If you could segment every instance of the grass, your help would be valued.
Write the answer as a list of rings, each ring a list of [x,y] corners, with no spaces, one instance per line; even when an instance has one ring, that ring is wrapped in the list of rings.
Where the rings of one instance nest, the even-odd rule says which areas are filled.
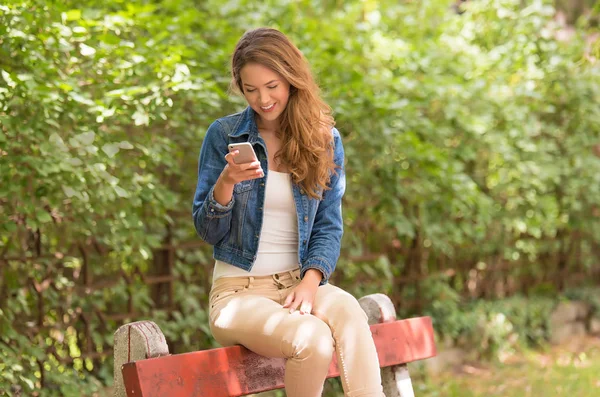
[[[504,363],[484,365],[480,364],[464,365],[434,377],[414,377],[413,382],[416,395],[420,397],[521,397],[554,396],[585,397],[600,396],[600,338],[587,338],[574,341],[567,345],[556,347],[549,347],[541,351],[526,351],[518,353]]]

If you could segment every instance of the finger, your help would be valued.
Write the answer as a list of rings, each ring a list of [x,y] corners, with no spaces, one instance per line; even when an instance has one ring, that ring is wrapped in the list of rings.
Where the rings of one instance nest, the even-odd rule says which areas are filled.
[[[239,150],[235,150],[231,152],[230,152],[227,154],[225,156],[226,161],[231,165],[236,165],[235,161],[234,163],[234,158],[238,153],[239,155]]]
[[[241,167],[243,170],[247,170],[260,169],[261,167],[261,165],[259,161],[253,161],[253,162],[242,164]]]
[[[303,301],[300,307],[300,310],[301,314],[311,314],[312,310],[312,306],[309,302],[305,301]]]
[[[263,168],[259,168],[261,169],[244,171],[242,174],[242,178],[245,180],[260,178],[264,177],[264,173],[262,169]]]
[[[283,307],[285,308],[289,307],[292,302],[293,301],[295,296],[294,291],[292,291],[287,297],[284,303]]]
[[[291,303],[290,308],[290,313],[292,313],[299,307],[302,302],[302,300],[298,297]]]

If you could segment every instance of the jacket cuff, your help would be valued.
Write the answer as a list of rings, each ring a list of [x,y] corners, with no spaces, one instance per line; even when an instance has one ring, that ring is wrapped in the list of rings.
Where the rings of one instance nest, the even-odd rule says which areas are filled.
[[[330,268],[328,263],[324,258],[318,257],[311,257],[305,261],[301,269],[300,277],[303,279],[306,272],[310,269],[316,269],[320,271],[323,275],[323,279],[321,280],[320,285],[327,284],[329,279],[332,273],[326,269]]]
[[[211,218],[227,216],[232,210],[235,200],[235,199],[232,195],[232,198],[228,204],[224,206],[217,202],[214,198],[214,185],[210,190],[207,197],[207,202],[208,206],[206,208],[207,216]]]

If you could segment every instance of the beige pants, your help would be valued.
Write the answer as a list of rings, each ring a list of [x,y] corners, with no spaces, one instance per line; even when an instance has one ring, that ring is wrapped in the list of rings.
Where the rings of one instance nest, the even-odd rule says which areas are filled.
[[[291,314],[281,306],[291,289],[299,283],[299,270],[277,274],[272,276],[219,278],[214,283],[210,293],[210,326],[214,337],[223,346],[239,344],[263,356],[286,358],[285,389],[288,397],[320,397],[334,350],[337,355],[345,397],[383,397],[377,354],[365,314],[354,297],[343,290],[330,284],[319,287],[313,305],[312,315],[295,312]]]

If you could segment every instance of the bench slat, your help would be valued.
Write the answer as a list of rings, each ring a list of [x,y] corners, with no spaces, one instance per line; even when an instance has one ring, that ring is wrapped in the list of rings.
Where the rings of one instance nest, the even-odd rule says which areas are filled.
[[[131,397],[188,396],[217,397],[240,396],[276,389],[283,388],[285,359],[267,358],[256,354],[239,345],[230,347],[214,349],[148,359],[127,363],[122,367],[127,395]],[[371,329],[379,357],[380,368],[402,364],[432,357],[436,354],[431,317],[419,317],[372,325]],[[329,370],[328,378],[339,376],[337,361],[334,357]]]

